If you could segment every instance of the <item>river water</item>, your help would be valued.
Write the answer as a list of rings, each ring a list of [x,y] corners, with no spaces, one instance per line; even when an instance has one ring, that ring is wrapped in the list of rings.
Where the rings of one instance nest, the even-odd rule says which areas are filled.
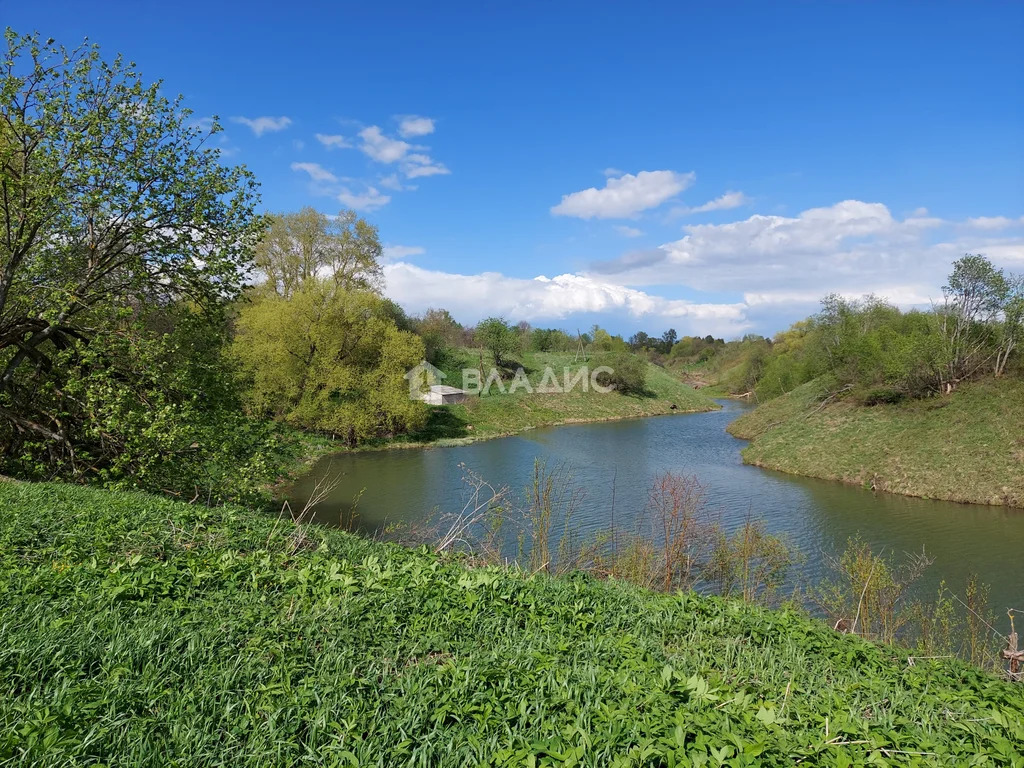
[[[742,524],[748,517],[761,520],[770,532],[784,535],[805,557],[794,573],[795,580],[810,584],[828,574],[828,560],[842,552],[851,536],[859,536],[877,551],[883,549],[896,555],[924,550],[935,561],[914,591],[932,595],[942,579],[960,592],[971,570],[991,587],[991,608],[1002,618],[1007,608],[1024,609],[1024,511],[926,500],[875,492],[833,482],[795,476],[744,465],[739,454],[745,442],[729,435],[724,427],[750,405],[723,399],[721,411],[536,429],[517,436],[457,446],[338,454],[322,458],[288,495],[293,507],[301,509],[318,479],[330,474],[339,484],[313,511],[315,521],[333,526],[350,512],[357,495],[357,528],[371,534],[392,525],[425,523],[441,512],[461,511],[468,495],[461,464],[496,486],[506,486],[519,497],[532,481],[535,458],[570,475],[580,497],[572,522],[584,537],[598,536],[613,523],[619,530],[637,530],[654,477],[665,471],[696,475],[706,489],[709,509],[727,530]]]

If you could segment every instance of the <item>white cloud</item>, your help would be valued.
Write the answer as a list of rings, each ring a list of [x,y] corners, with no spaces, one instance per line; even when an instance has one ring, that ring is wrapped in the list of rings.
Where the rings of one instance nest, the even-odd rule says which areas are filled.
[[[424,177],[436,175],[445,175],[450,174],[450,171],[444,164],[433,161],[429,155],[418,153],[408,154],[402,164],[402,169],[407,178],[411,178]]]
[[[552,214],[586,219],[597,218],[630,218],[641,212],[658,206],[687,188],[696,179],[693,173],[682,174],[667,170],[643,171],[636,174],[626,174],[616,178],[609,178],[603,188],[590,188],[563,196],[559,204],[551,208]]]
[[[812,208],[792,217],[757,215],[725,224],[690,225],[684,238],[653,249],[631,251],[615,261],[595,264],[589,272],[526,279],[493,272],[465,275],[425,269],[402,260],[418,248],[389,247],[385,272],[389,295],[412,312],[443,305],[463,321],[472,323],[487,315],[501,314],[513,319],[556,323],[571,316],[601,314],[619,318],[620,325],[676,328],[678,332],[735,336],[757,325],[769,332],[816,310],[822,297],[832,291],[851,298],[873,293],[903,307],[924,306],[939,298],[951,262],[966,252],[986,253],[997,265],[1019,270],[1024,264],[1024,237],[999,237],[969,231],[919,210],[903,219],[895,218],[884,204],[849,200],[828,207]],[[714,301],[672,299],[651,290],[650,285],[686,286],[690,292],[716,292]]]
[[[443,164],[432,159],[425,151],[428,147],[420,146],[386,136],[378,126],[370,126],[360,131],[359,135],[362,140],[359,149],[372,159],[383,164],[391,164],[398,163],[402,174],[408,179],[450,174],[450,170]],[[395,175],[387,177],[388,181],[386,185],[395,190],[402,189],[402,184]],[[414,118],[414,121],[428,120],[426,118]],[[420,131],[426,126],[419,125]]]
[[[402,137],[407,138],[422,136],[433,133],[435,129],[434,119],[418,116],[406,116],[401,119],[399,127],[399,133]]]
[[[680,324],[684,330],[702,330],[706,333],[734,334],[747,327],[743,304],[709,304],[669,299],[577,274],[565,274],[550,278],[539,276],[532,279],[517,278],[491,272],[473,275],[463,275],[429,270],[404,262],[384,265],[387,295],[411,311],[421,311],[431,306],[443,306],[466,322],[475,322],[488,315],[499,314],[516,320],[541,321],[557,321],[578,313],[618,313],[634,318],[658,318]]]
[[[318,142],[328,149],[350,148],[352,145],[343,135],[337,134],[328,134],[316,133],[315,136]]]
[[[363,141],[359,148],[363,152],[377,162],[388,164],[400,161],[413,147],[406,142],[385,136],[378,126],[369,126],[358,133]]]
[[[369,212],[381,208],[390,202],[391,196],[380,193],[374,186],[368,186],[363,193],[356,193],[347,187],[341,188],[337,195],[337,200],[347,207],[356,210]]]
[[[277,132],[285,129],[293,122],[290,118],[286,116],[275,117],[267,116],[252,118],[241,116],[231,118],[234,122],[248,126],[257,138],[268,132]]]
[[[622,236],[630,238],[635,238],[644,235],[643,231],[637,228],[623,225],[615,226],[615,230]]]
[[[293,162],[290,167],[294,171],[302,171],[308,174],[313,181],[326,182],[336,182],[337,178],[334,174],[327,170],[317,163],[307,162]]]
[[[618,169],[614,167],[606,167],[601,173],[606,177],[616,177],[624,175],[625,171]]]
[[[973,228],[985,230],[999,230],[1021,225],[1024,225],[1024,216],[1014,219],[1003,216],[987,217],[983,217],[968,218],[966,225]]]
[[[728,191],[717,198],[695,207],[681,207],[673,211],[673,213],[686,214],[692,214],[731,209],[739,207],[748,203],[749,199],[745,196],[743,192],[733,191]]]
[[[832,292],[853,296],[876,293],[904,306],[925,304],[938,298],[952,261],[967,252],[985,253],[998,265],[1012,268],[1024,262],[1024,237],[998,238],[977,234],[965,236],[950,222],[920,214],[897,220],[884,204],[850,200],[826,207],[808,209],[794,217],[756,215],[729,223],[685,226],[685,237],[647,251],[628,253],[617,259],[593,264],[589,274],[624,285],[643,286],[680,283],[698,291],[741,293],[750,309],[785,303],[815,305],[820,298]]]
[[[425,253],[425,249],[420,246],[390,245],[383,245],[383,262],[390,262],[398,261],[409,257],[421,255]]]

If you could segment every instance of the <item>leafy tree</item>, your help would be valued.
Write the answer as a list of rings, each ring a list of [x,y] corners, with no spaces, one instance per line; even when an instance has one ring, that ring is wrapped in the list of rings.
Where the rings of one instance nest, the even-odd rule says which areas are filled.
[[[533,350],[544,352],[557,351],[566,351],[575,350],[578,340],[560,329],[549,328],[551,329],[534,329],[531,335],[530,343]]]
[[[946,391],[952,390],[962,380],[975,374],[995,356],[992,333],[1010,293],[1010,285],[1002,271],[995,268],[986,257],[975,254],[967,254],[955,262],[947,285],[943,286],[945,302],[939,313],[940,326],[947,343],[947,354],[941,384]]]
[[[675,329],[671,328],[663,333],[660,344],[661,351],[666,354],[669,354],[673,345],[675,344],[678,337]]]
[[[131,63],[102,60],[95,45],[67,49],[7,30],[0,79],[0,186],[3,195],[0,237],[0,443],[4,465],[39,476],[106,477],[139,469],[138,453],[158,445],[174,462],[195,440],[172,423],[201,414],[210,422],[221,405],[196,411],[190,376],[154,376],[147,359],[161,371],[184,356],[183,341],[162,313],[187,314],[192,330],[219,327],[225,305],[238,294],[250,265],[250,253],[264,226],[255,211],[257,185],[246,168],[221,166],[218,151],[205,143],[220,128],[215,122],[206,132],[195,126],[180,100],[162,97],[159,83],[145,84]],[[127,446],[137,446],[132,461],[121,462]],[[117,400],[117,418],[109,409],[108,393]],[[209,447],[199,444],[188,449],[196,456]],[[164,409],[159,418],[145,419],[157,407]],[[153,439],[139,439],[144,428]],[[205,364],[191,357],[189,366]]]
[[[652,341],[651,337],[647,333],[640,331],[631,336],[628,341],[629,347],[634,351],[639,351],[651,345]]]
[[[442,366],[452,351],[462,342],[463,328],[446,309],[429,308],[420,318],[415,320],[414,326],[417,333],[423,340],[425,348],[425,359],[437,366]]]
[[[595,350],[609,352],[624,352],[628,350],[628,346],[621,336],[613,336],[606,331],[595,324],[592,329],[591,334],[592,344]]]
[[[287,299],[311,279],[329,275],[337,287],[346,290],[379,290],[382,282],[381,258],[382,250],[377,229],[352,211],[344,210],[332,218],[309,206],[297,212],[271,216],[269,228],[257,247],[254,264],[264,277],[267,289]]]
[[[307,281],[287,299],[274,295],[259,296],[240,309],[233,353],[248,384],[247,405],[253,415],[280,419],[300,427],[342,435],[350,445],[371,438],[419,428],[427,416],[423,404],[409,399],[405,372],[423,360],[425,346],[417,335],[397,327],[388,303],[369,291],[340,291],[329,278]]]
[[[612,372],[601,372],[598,376],[598,383],[604,386],[612,386],[617,391],[623,394],[642,395],[647,394],[647,362],[642,358],[627,352],[615,352],[597,357],[594,362],[595,366],[607,366]]]
[[[491,317],[482,321],[477,325],[475,333],[476,341],[492,354],[496,366],[501,367],[513,362],[512,356],[521,350],[521,338],[517,329],[506,322],[503,318]]]

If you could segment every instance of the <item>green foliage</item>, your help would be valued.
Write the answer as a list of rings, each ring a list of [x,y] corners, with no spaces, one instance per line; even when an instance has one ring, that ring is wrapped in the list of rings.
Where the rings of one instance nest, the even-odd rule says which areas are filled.
[[[522,339],[516,328],[508,323],[503,318],[491,317],[479,322],[475,330],[475,341],[493,355],[495,367],[506,367],[513,363],[516,355],[522,353]]]
[[[695,336],[684,336],[673,344],[668,353],[671,360],[676,361],[689,362],[706,361],[710,359],[726,345],[723,339],[715,339],[709,336],[704,338]]]
[[[76,448],[73,458],[52,457],[49,441],[25,439],[6,463],[6,471],[21,478],[46,479],[54,472],[116,488],[133,487],[216,504],[230,500],[255,502],[263,498],[263,486],[276,479],[293,450],[271,425],[254,422],[242,414],[231,371],[222,354],[224,330],[189,308],[163,308],[138,327],[126,326],[125,332],[101,336],[86,344],[76,344],[54,356],[55,361],[68,378],[58,394],[50,384],[33,393],[36,404],[59,416],[68,402],[76,409],[66,421],[67,437]],[[76,418],[80,412],[89,418]]]
[[[611,369],[597,374],[597,379],[600,385],[613,387],[618,393],[630,395],[644,395],[648,394],[647,383],[647,374],[648,364],[646,360],[628,352],[616,352],[597,356],[592,361],[594,371],[599,367]]]
[[[264,441],[230,413],[231,394],[213,369],[219,364],[223,309],[241,288],[263,221],[255,215],[256,183],[244,166],[220,166],[218,150],[204,145],[218,125],[205,132],[194,126],[181,102],[162,97],[159,83],[146,84],[132,65],[121,60],[103,61],[93,45],[69,51],[33,36],[21,37],[7,30],[0,91],[0,181],[4,199],[0,267],[0,471],[36,477],[61,476],[191,494],[224,479],[223,493],[230,497],[242,475],[262,475],[261,456],[242,457]]]
[[[462,343],[464,335],[464,329],[451,315],[446,309],[427,309],[422,317],[416,318],[413,322],[414,331],[423,339],[425,350],[425,359],[437,367],[443,369],[447,368],[452,359],[457,356],[457,347]]]
[[[720,532],[708,564],[704,569],[704,578],[717,585],[719,594],[726,596],[739,596],[746,602],[771,603],[797,557],[792,548],[782,538],[767,533],[762,523],[748,520],[737,530],[730,535]]]
[[[331,218],[309,206],[297,212],[273,215],[269,227],[256,249],[255,267],[261,272],[265,289],[287,299],[315,277],[328,274],[337,288],[344,290],[378,290],[382,282],[382,270],[379,262],[383,251],[376,228],[350,210],[344,210]]]
[[[914,399],[952,391],[964,381],[991,371],[998,377],[1011,370],[1024,334],[1024,278],[1006,275],[983,256],[969,254],[955,262],[945,291],[946,303],[933,311],[903,311],[871,295],[856,301],[833,295],[824,298],[821,312],[775,336],[771,342],[754,336],[719,346],[704,347],[706,340],[685,337],[673,347],[670,359],[706,369],[716,383],[733,393],[753,392],[758,402],[767,402],[827,374],[841,392],[848,392],[864,404],[894,403],[905,398]]]
[[[530,339],[530,349],[539,352],[569,352],[575,350],[578,344],[578,339],[561,330],[553,328],[549,329],[533,329]]]
[[[589,345],[595,352],[628,352],[628,346],[621,336],[617,335],[613,336],[603,329],[596,325],[591,328]]]
[[[393,305],[370,292],[340,290],[330,279],[308,281],[287,299],[272,295],[256,295],[239,309],[233,353],[247,385],[246,402],[253,416],[279,418],[295,426],[343,435],[350,445],[372,438],[418,428],[426,422],[425,405],[410,399],[405,373],[423,360],[424,344],[415,334],[399,329],[393,317]]]
[[[0,762],[29,765],[292,765],[571,765],[588,766],[1019,765],[1024,748],[1024,689],[949,659],[907,659],[906,651],[872,644],[790,611],[770,611],[726,599],[654,594],[614,580],[522,574],[501,568],[474,569],[429,553],[366,541],[337,531],[306,529],[231,507],[207,509],[136,494],[115,494],[65,486],[0,484],[0,597],[11,620],[0,622]]]

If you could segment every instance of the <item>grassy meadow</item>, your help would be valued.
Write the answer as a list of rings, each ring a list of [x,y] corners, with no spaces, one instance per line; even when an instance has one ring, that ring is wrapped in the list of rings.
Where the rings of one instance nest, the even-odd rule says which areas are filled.
[[[472,568],[457,558],[375,543],[337,531],[296,526],[236,507],[205,508],[136,493],[116,493],[66,485],[0,483],[0,598],[6,607],[0,625],[0,764],[44,766],[450,765],[557,766],[1024,765],[1024,689],[951,659],[919,659],[911,665],[905,652],[839,633],[801,615],[686,593],[665,595],[582,575],[557,578],[494,568]]]
[[[966,382],[950,395],[871,406],[858,405],[841,399],[822,406],[823,384],[817,379],[766,403],[732,423],[729,430],[735,436],[752,440],[742,453],[747,463],[792,473],[847,482],[894,493],[945,500],[1024,507],[1024,382],[1017,377]]]

